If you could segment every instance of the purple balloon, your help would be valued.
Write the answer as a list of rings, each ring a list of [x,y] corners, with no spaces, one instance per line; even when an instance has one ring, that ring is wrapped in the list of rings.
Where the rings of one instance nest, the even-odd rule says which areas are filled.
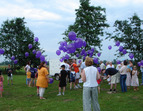
[[[0,49],[0,54],[4,54],[5,50],[4,52],[4,49]]]
[[[40,59],[42,62],[45,61],[45,57],[42,55],[41,54]]]
[[[143,60],[140,61],[142,62],[140,62],[143,67]]]
[[[56,53],[58,56],[62,53],[61,52],[60,50],[57,50]]]
[[[81,60],[79,60],[78,63],[81,63]]]
[[[15,56],[13,56],[12,55],[11,60],[15,60]]]
[[[133,59],[134,58],[134,54],[132,53],[129,54],[130,59]]]
[[[91,48],[91,51],[94,52],[94,48]]]
[[[110,46],[109,44],[108,49],[111,50],[112,48],[111,44]]]
[[[96,65],[98,62],[98,58],[95,57],[93,60],[93,61]]]
[[[84,55],[83,60],[85,60],[86,56],[85,57]]]
[[[41,51],[37,51],[36,54],[36,58],[39,58],[41,55],[42,54]]]
[[[116,63],[119,64],[122,62],[119,60],[117,60]]]
[[[25,52],[25,57],[28,57],[29,55],[29,53],[27,52]]]
[[[76,54],[77,59],[80,55],[78,54]]]
[[[75,42],[75,47],[77,48],[81,48],[83,46],[83,42],[81,38],[78,38]]]
[[[69,55],[67,53],[65,56],[66,59],[69,59]]]
[[[40,41],[39,40],[38,36],[37,38],[36,36],[34,40],[36,41],[34,42],[36,42]]]
[[[83,46],[86,47],[86,41],[83,41]]]
[[[97,56],[100,57],[101,55],[101,53],[98,53]]]
[[[76,33],[72,31],[70,32],[69,32],[68,36],[70,40],[76,40]]]
[[[120,52],[124,51],[123,50],[123,46],[120,46],[119,49]]]
[[[101,72],[101,68],[99,67],[97,67],[99,74]]]
[[[63,62],[63,59],[61,57],[60,62]]]
[[[123,54],[125,54],[127,53],[126,49],[123,49],[122,53],[123,51]]]
[[[118,40],[115,45],[118,46],[120,46],[120,42]]]
[[[18,62],[18,60],[14,60],[14,64],[17,64]]]
[[[49,84],[51,84],[55,81],[54,80],[53,78],[49,78]]]
[[[28,46],[30,50],[32,48],[32,44],[30,44]]]
[[[31,51],[34,53],[32,54],[36,54],[36,50]]]
[[[138,62],[138,66],[141,66],[141,62]]]

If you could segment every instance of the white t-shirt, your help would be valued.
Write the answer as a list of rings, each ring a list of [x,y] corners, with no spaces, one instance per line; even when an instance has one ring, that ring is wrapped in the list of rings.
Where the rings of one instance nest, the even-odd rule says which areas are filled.
[[[119,72],[120,67],[121,69],[121,64],[118,64],[116,67],[116,68]]]
[[[103,62],[100,66],[101,70],[106,68],[105,67],[105,66]]]
[[[114,68],[114,65],[110,66],[111,65],[107,65],[106,69],[110,68]]]
[[[97,87],[98,85],[96,77],[97,77],[97,68],[93,66],[89,66],[89,67],[84,68],[86,79],[86,80],[83,85],[83,87]]]
[[[65,70],[67,71],[71,70],[68,68],[70,68],[69,64],[63,62],[62,64],[61,62],[60,69],[62,65],[65,65]]]
[[[85,62],[83,62],[80,67],[82,69],[86,68]]]
[[[28,72],[30,69],[30,65],[27,64],[25,67],[26,68],[26,72]]]

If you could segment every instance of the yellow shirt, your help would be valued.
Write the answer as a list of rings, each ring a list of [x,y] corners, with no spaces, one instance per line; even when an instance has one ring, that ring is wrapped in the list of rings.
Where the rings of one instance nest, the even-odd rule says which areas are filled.
[[[44,67],[43,67],[39,70],[38,68],[38,76],[36,86],[42,87],[43,88],[47,88],[48,86],[48,81],[46,77],[49,73],[48,74],[48,70]]]
[[[31,72],[29,70],[27,73],[27,78],[31,78]]]

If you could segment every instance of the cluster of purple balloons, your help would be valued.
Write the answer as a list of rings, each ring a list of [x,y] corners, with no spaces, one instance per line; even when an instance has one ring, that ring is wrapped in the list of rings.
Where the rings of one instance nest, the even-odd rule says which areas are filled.
[[[19,61],[15,59],[15,56],[13,56],[12,55],[11,60],[14,61],[14,64],[17,64],[18,62]]]
[[[4,50],[4,49],[0,49],[0,56],[2,53],[3,55],[5,51]]]
[[[139,63],[138,61],[138,66],[143,66],[143,61],[142,59]]]

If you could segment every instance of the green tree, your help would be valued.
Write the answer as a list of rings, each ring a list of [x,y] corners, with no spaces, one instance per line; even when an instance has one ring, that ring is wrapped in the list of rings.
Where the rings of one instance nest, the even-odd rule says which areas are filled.
[[[69,40],[68,35],[69,32],[72,31],[76,32],[77,36],[77,38],[82,38],[87,43],[86,48],[85,46],[86,51],[91,49],[92,46],[93,48],[94,46],[95,50],[94,56],[98,51],[99,48],[101,50],[102,43],[101,45],[102,38],[101,37],[105,34],[104,29],[110,26],[106,23],[106,13],[105,8],[103,8],[99,6],[98,7],[92,6],[90,4],[90,0],[80,0],[80,5],[79,9],[76,9],[76,16],[74,24],[69,26],[67,30],[65,31],[63,35],[66,37],[62,38],[69,43],[73,42]],[[77,50],[73,55],[77,54],[75,53],[80,53],[81,50]]]
[[[125,49],[127,50],[128,54],[131,53],[135,54],[134,55],[134,58],[136,62],[141,60],[142,58],[143,60],[143,30],[142,28],[143,24],[143,20],[140,19],[137,15],[138,14],[134,14],[131,18],[128,19],[130,20],[116,20],[114,24],[115,29],[113,33],[114,34],[112,34],[107,38],[114,39],[116,41],[120,41],[120,42],[124,48]],[[123,56],[123,54],[121,53],[116,54],[119,56]]]
[[[4,49],[5,51],[4,56],[8,59],[10,60],[12,56],[16,56],[15,57],[18,61],[17,68],[22,68],[20,67],[25,66],[28,61],[30,61],[36,65],[38,65],[40,62],[40,60],[35,58],[35,56],[32,52],[33,49],[38,50],[40,50],[39,46],[40,44],[36,42],[34,42],[34,35],[33,33],[29,28],[25,26],[26,22],[24,22],[24,18],[14,18],[16,19],[8,20],[4,21],[2,25],[1,24],[0,33],[0,47]],[[32,49],[30,49],[29,50],[28,45],[31,44],[33,45]],[[29,54],[29,55],[26,59],[25,54],[25,52],[28,52]]]

